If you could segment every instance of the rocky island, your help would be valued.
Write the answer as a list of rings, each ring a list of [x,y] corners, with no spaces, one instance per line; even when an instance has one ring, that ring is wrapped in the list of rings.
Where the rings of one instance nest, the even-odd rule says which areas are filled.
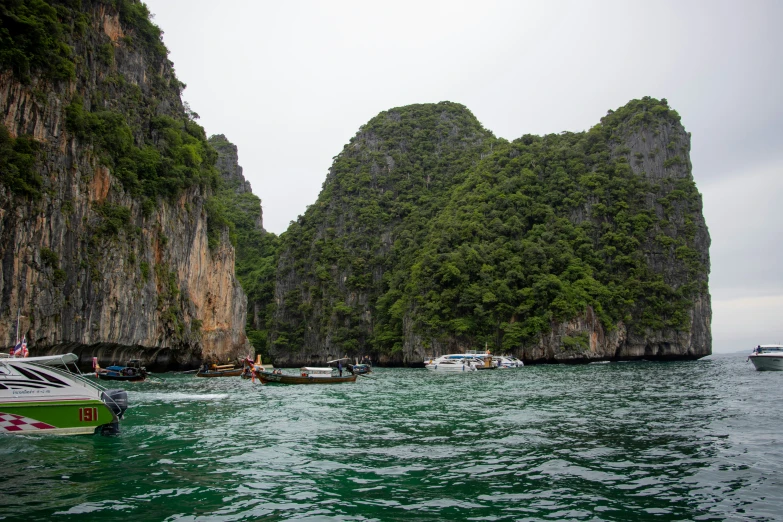
[[[584,362],[596,360],[691,359],[711,354],[709,274],[709,237],[702,213],[702,202],[691,175],[690,136],[666,101],[645,97],[609,113],[588,132],[523,137],[511,142],[494,137],[464,106],[449,102],[408,106],[385,111],[367,123],[336,158],[317,202],[283,235],[275,289],[276,306],[269,335],[273,357],[291,364],[312,359],[369,352],[386,364],[414,364],[431,355],[480,348],[515,354],[527,362]]]

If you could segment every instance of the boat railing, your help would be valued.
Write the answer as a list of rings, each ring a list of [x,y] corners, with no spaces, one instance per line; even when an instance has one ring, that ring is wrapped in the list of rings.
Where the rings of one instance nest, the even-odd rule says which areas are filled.
[[[70,378],[77,383],[80,384],[86,388],[90,388],[97,389],[101,391],[107,391],[107,388],[81,372],[75,362],[73,364],[73,368],[63,361],[64,370],[58,367],[46,366],[47,370],[52,370],[65,376]]]

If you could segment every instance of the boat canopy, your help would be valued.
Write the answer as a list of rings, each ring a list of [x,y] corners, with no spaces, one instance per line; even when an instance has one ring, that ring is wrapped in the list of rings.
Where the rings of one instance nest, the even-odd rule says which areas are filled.
[[[313,374],[327,374],[331,375],[333,368],[327,367],[302,367],[300,371],[307,372]]]
[[[65,365],[77,362],[80,359],[78,355],[71,353],[63,354],[45,356],[27,357],[23,358],[19,357],[5,357],[0,359],[3,362],[18,362],[33,363],[43,365],[52,366]]]

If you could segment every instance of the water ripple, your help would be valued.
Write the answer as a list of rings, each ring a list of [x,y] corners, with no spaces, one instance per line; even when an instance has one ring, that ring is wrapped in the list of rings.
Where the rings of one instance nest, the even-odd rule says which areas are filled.
[[[161,375],[157,381],[127,386],[132,404],[120,437],[0,437],[0,460],[5,478],[0,494],[0,519],[95,520],[120,516],[143,520],[604,520],[776,520],[783,509],[780,499],[783,452],[779,443],[783,422],[775,407],[783,374],[755,372],[739,358],[726,357],[689,363],[634,363],[579,366],[549,366],[462,375],[441,375],[413,369],[380,369],[353,385],[269,387],[237,379],[201,379],[180,375]]]

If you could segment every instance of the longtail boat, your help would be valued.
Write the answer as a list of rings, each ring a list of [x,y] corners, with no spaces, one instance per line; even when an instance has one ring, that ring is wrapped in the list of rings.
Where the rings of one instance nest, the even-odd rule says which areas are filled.
[[[253,361],[251,357],[247,356],[243,361],[243,366],[241,376],[244,379],[251,379],[255,380],[255,376],[256,372],[265,370],[261,360],[261,356],[257,355],[256,361]],[[271,368],[271,364],[269,367]]]
[[[196,373],[196,377],[228,377],[239,376],[242,374],[243,368],[236,368],[232,365],[217,365],[213,364],[210,368],[203,367]]]
[[[279,370],[273,371],[255,371],[255,376],[266,384],[334,384],[352,382],[356,381],[358,375],[338,376],[333,375],[333,368],[325,367],[302,367],[299,375],[282,374]]]
[[[357,375],[364,375],[372,372],[371,365],[360,363],[362,364],[353,364],[355,365],[349,364],[347,366],[347,370],[351,373]]]
[[[113,365],[106,368],[102,368],[97,365],[96,358],[94,359],[95,372],[99,379],[106,380],[137,382],[146,380],[148,373],[145,367],[141,365],[140,360],[136,359],[131,360],[124,366]]]

